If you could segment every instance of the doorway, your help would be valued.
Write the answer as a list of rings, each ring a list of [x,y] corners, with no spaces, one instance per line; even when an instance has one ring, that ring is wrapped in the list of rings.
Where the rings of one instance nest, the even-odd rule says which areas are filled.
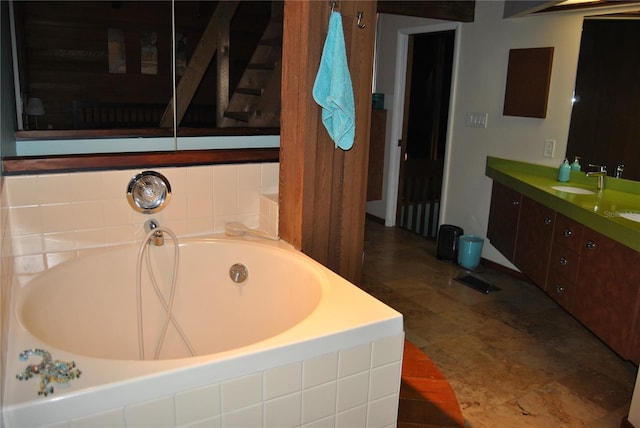
[[[408,39],[406,78],[398,184],[396,215],[396,226],[430,238],[435,238],[437,234],[442,189],[447,131],[454,56],[455,30],[443,31],[410,35]]]

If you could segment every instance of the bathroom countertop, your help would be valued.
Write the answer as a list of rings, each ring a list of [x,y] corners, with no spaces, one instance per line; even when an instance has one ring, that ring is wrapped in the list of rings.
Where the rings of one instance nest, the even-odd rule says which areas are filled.
[[[606,177],[604,190],[596,191],[597,177],[586,177],[584,172],[572,171],[569,183],[557,182],[557,168],[487,156],[486,175],[495,181],[505,185],[536,201],[545,205],[566,216],[635,250],[640,252],[640,223],[620,216],[624,213],[634,213],[640,217],[640,183],[629,180]],[[594,194],[578,194],[555,190],[550,187],[559,185],[577,187],[594,191]]]

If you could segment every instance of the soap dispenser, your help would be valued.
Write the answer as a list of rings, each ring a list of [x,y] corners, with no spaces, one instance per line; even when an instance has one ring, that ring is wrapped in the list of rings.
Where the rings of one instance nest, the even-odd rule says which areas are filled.
[[[579,156],[575,156],[573,163],[571,165],[571,170],[574,171],[581,171],[581,166],[579,162],[580,157]]]
[[[565,158],[564,162],[560,165],[558,172],[558,181],[561,182],[569,182],[571,169],[568,159]]]

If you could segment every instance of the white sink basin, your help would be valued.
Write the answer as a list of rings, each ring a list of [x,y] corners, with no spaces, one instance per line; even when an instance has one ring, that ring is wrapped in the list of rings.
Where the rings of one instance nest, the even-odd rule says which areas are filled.
[[[618,212],[617,214],[621,217],[632,221],[639,222],[640,222],[640,212]]]
[[[579,194],[585,194],[583,195],[591,194],[595,194],[595,192],[590,190],[578,187],[559,185],[555,186],[551,186],[552,189],[568,193]]]

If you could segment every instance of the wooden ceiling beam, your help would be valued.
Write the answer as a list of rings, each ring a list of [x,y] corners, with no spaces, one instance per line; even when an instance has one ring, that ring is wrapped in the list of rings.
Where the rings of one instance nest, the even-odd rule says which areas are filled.
[[[463,22],[474,22],[475,0],[463,1],[388,1],[379,0],[377,3],[377,12],[381,13],[412,16]]]

